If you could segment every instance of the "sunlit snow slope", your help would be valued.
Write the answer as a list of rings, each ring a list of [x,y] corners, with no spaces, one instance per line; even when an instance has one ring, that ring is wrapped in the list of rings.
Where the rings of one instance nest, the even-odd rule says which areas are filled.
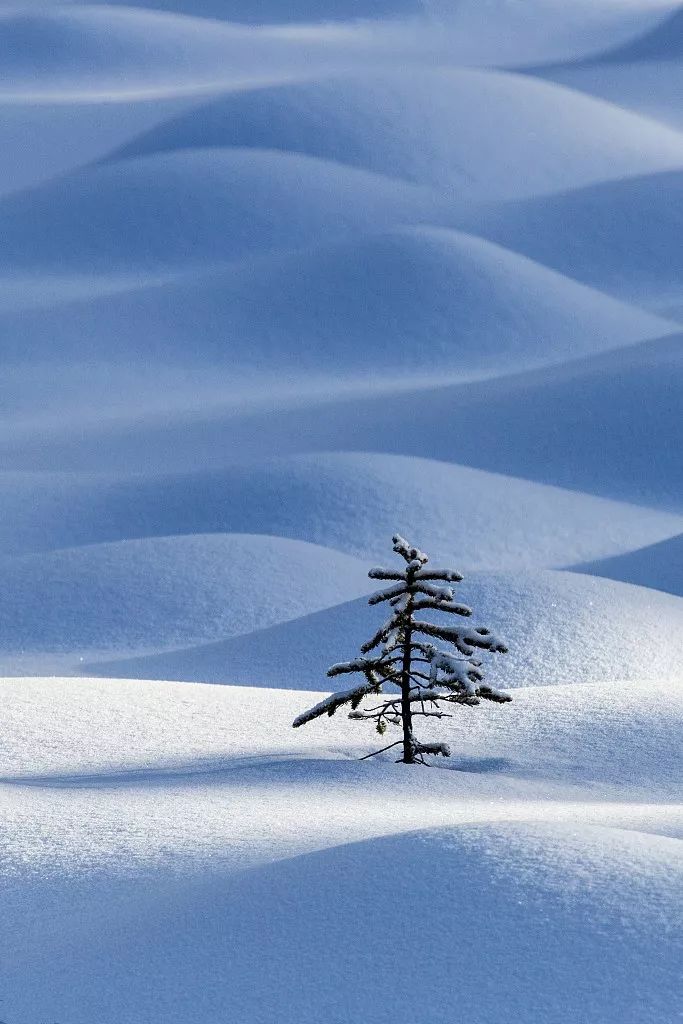
[[[2,1024],[395,1024],[415,1017],[430,1024],[674,1024],[682,915],[680,769],[683,638],[683,4],[674,0],[145,0],[76,3],[18,0],[0,10],[0,884]],[[386,561],[396,529],[466,575],[458,591],[477,619],[505,635],[511,653],[491,660],[490,679],[514,693],[511,705],[465,709],[424,729],[454,749],[446,770],[414,772],[394,763],[394,750],[360,763],[379,738],[341,715],[292,731],[291,719],[330,689],[326,666],[355,654],[383,616],[367,606],[369,566]]]

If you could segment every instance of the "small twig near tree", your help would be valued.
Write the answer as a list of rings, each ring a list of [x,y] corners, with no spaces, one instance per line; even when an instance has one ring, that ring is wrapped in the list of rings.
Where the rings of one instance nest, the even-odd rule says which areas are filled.
[[[502,639],[487,628],[441,622],[433,623],[415,617],[417,612],[429,611],[469,618],[472,610],[455,601],[452,584],[462,581],[462,574],[450,569],[426,568],[429,557],[397,534],[393,538],[393,549],[407,563],[403,570],[376,568],[369,571],[370,578],[389,582],[389,586],[370,597],[369,605],[388,602],[392,609],[390,617],[361,648],[362,656],[352,661],[333,665],[327,675],[362,674],[364,682],[348,690],[334,693],[294,720],[295,728],[325,714],[331,717],[341,706],[350,705],[349,719],[374,722],[377,733],[383,736],[389,726],[401,727],[403,738],[361,759],[374,756],[402,743],[402,762],[426,764],[425,755],[451,756],[448,743],[421,743],[413,733],[413,719],[419,716],[430,718],[452,717],[441,705],[477,706],[483,700],[499,703],[510,702],[511,696],[483,683],[482,663],[473,656],[477,650],[506,654],[508,648]],[[383,699],[369,707],[361,707],[364,697],[382,695]],[[434,646],[433,638],[451,644],[457,654]],[[398,691],[384,696],[385,685],[396,687]]]

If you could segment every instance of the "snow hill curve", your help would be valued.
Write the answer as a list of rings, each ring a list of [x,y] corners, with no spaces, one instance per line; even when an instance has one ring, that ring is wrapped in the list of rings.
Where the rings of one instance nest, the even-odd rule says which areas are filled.
[[[683,580],[681,576],[681,567],[683,563],[683,534],[618,555],[576,565],[570,567],[572,571],[585,573],[651,587],[683,597]]]
[[[0,647],[4,660],[35,655],[36,664],[45,653],[65,654],[74,664],[87,649],[105,650],[169,648],[249,630],[327,606],[372,590],[363,561],[310,544],[266,536],[218,534],[144,539],[66,549],[2,561],[5,582]]]
[[[142,7],[148,9],[244,24],[261,26],[265,24],[306,24],[385,19],[424,15],[425,8],[422,0],[290,0],[285,9],[279,0],[142,0],[138,4],[128,0],[106,0],[107,6]]]
[[[217,395],[248,379],[269,380],[272,393],[297,380],[301,392],[312,382],[374,381],[410,382],[467,379],[502,374],[596,353],[676,331],[676,324],[622,303],[479,238],[450,230],[421,226],[316,245],[296,253],[247,259],[215,272],[186,273],[165,284],[149,285],[31,310],[22,308],[0,314],[0,351],[7,367],[48,365],[53,389],[62,375],[72,389],[77,364],[110,366],[114,391],[117,365],[127,372],[138,363],[140,380],[151,360],[163,363],[166,372],[175,367],[210,371]],[[347,224],[334,224],[329,202],[320,211],[321,230],[351,230],[348,222],[362,210],[346,213]],[[151,243],[162,260],[160,232],[150,225]],[[244,222],[250,218],[245,198]],[[117,244],[133,246],[121,236]]]
[[[371,451],[425,457],[466,465],[680,514],[683,483],[677,440],[680,435],[679,397],[683,389],[683,348],[680,334],[553,367],[462,385],[401,391],[394,396],[330,400],[313,408],[250,414],[243,417],[206,416],[178,425],[149,426],[145,432],[144,451],[136,451],[126,431],[101,433],[97,441],[100,468],[107,463],[117,467],[125,455],[129,468],[153,456],[158,470],[162,464],[172,470],[193,466],[189,453],[201,450],[208,460],[218,444],[242,458],[301,452],[304,437],[307,449]],[[93,465],[95,445],[56,437],[51,457],[73,467]],[[14,452],[24,466],[47,468],[45,441],[27,441]]]
[[[593,185],[584,188],[507,204],[483,205],[474,210],[463,226],[578,280],[667,315],[683,306],[683,248],[680,243],[683,226],[683,170]]]
[[[230,93],[156,127],[123,147],[115,156],[132,157],[189,148],[236,147],[294,152],[347,164],[377,173],[445,189],[473,199],[521,198],[616,179],[681,168],[683,164],[683,134],[578,93],[534,78],[497,72],[440,67],[416,69],[409,76],[397,71],[310,80]]]
[[[304,248],[324,237],[328,239],[388,228],[397,222],[430,220],[445,203],[427,189],[323,161],[284,153],[212,149],[156,155],[82,170],[0,201],[0,229],[4,239],[0,271],[12,280],[50,274],[62,277],[77,273],[89,280],[100,275],[128,275],[204,267],[270,250]]]
[[[662,61],[655,60],[620,63],[584,63],[563,65],[535,71],[536,75],[543,78],[607,101],[626,109],[634,111],[677,130],[683,130],[683,113],[680,102],[680,96],[683,91],[683,64],[678,61]]]
[[[57,102],[100,99],[140,99],[207,92],[299,77],[303,67],[308,74],[363,68],[380,63],[487,65],[516,67],[587,57],[643,35],[666,19],[674,3],[596,4],[590,0],[574,0],[572,6],[540,0],[513,8],[503,0],[484,6],[477,0],[468,0],[454,9],[450,3],[430,1],[423,15],[415,15],[399,0],[402,18],[384,17],[344,21],[335,25],[324,20],[302,25],[233,24],[195,16],[196,5],[179,13],[116,5],[42,5],[36,9],[6,11],[0,22],[0,97],[13,101]],[[250,3],[245,21],[253,20],[255,9]]]
[[[340,713],[295,731],[290,724],[305,702],[319,699],[314,692],[89,677],[2,679],[5,732],[0,769],[4,796],[11,781],[22,788],[27,799],[31,784],[54,786],[70,782],[83,793],[89,785],[102,790],[117,781],[175,788],[178,781],[239,786],[246,776],[272,782],[274,772],[289,772],[292,786],[318,781],[328,786],[331,800],[340,780],[363,789],[370,786],[386,812],[390,831],[418,826],[430,819],[396,821],[392,816],[398,808],[394,801],[383,802],[383,794],[402,792],[404,808],[432,793],[442,809],[457,807],[461,821],[471,821],[479,786],[484,796],[489,785],[508,786],[507,797],[515,797],[512,780],[523,783],[516,795],[531,794],[525,783],[536,781],[535,797],[561,794],[571,799],[594,798],[596,786],[619,787],[618,799],[639,797],[648,790],[662,801],[676,795],[681,771],[680,731],[683,706],[682,690],[663,681],[641,679],[620,687],[616,699],[614,682],[515,688],[512,702],[503,708],[484,703],[474,712],[461,707],[454,718],[430,723],[428,732],[452,744],[452,757],[434,779],[411,775],[394,768],[390,753],[373,761],[371,777],[348,757],[373,749],[373,732]],[[523,805],[508,802],[507,815],[553,816],[558,807],[534,809],[533,800]],[[678,834],[674,814],[659,826],[666,835]],[[638,811],[631,818],[627,812],[621,821],[637,829]],[[488,805],[483,816],[494,819],[502,808]],[[329,832],[320,837],[324,843],[334,842],[337,837]],[[249,719],[256,727],[244,728]]]
[[[636,1024],[640,1020],[671,1020],[675,1014],[678,927],[671,922],[671,907],[677,905],[681,885],[679,842],[670,838],[582,823],[484,823],[371,838],[269,863],[232,877],[220,871],[201,879],[177,878],[157,866],[155,885],[124,903],[124,913],[103,918],[91,902],[77,925],[40,936],[41,963],[57,960],[67,965],[56,979],[33,968],[31,987],[21,983],[28,973],[27,957],[14,953],[8,962],[8,1015],[42,1020],[50,1011],[79,1024],[102,1018],[110,1007],[121,1024],[133,1024],[140,1016],[180,1024],[193,1014],[208,1024],[221,1022],[226,1005],[243,1024],[282,1019],[282,1005],[297,1024],[368,1019],[377,1024],[394,1022],[414,1000],[432,1024],[452,1021],[454,990],[465,1018],[477,1024],[516,1020],[528,1024],[540,1013],[546,1024],[568,1024],[596,1013],[604,1024]],[[396,952],[385,948],[387,935],[400,933],[405,919],[426,921],[439,938],[439,968],[426,968],[420,958],[408,957],[402,971],[395,972]],[[321,962],[334,965],[335,977],[355,980],[344,992],[344,1018],[339,1015],[340,990],[316,969]],[[477,946],[486,921],[486,956],[473,956],[467,972],[462,970],[462,950]],[[119,964],[129,982],[109,992],[111,962]],[[277,986],[262,987],[263,962],[276,966]],[[400,902],[396,897],[396,878],[407,880]],[[490,960],[503,980],[490,985]],[[374,950],[375,970],[367,970],[367,949]]]
[[[511,652],[504,656],[486,656],[487,678],[496,685],[509,688],[609,681],[624,685],[650,678],[675,682],[683,648],[683,599],[653,590],[586,575],[553,571],[520,571],[513,573],[470,573],[457,588],[458,598],[473,609],[472,622],[504,633]],[[367,599],[360,599],[246,635],[164,654],[87,664],[83,669],[87,674],[145,679],[172,679],[266,687],[331,691],[326,671],[330,665],[353,656],[384,619],[367,605]]]
[[[82,165],[98,160],[155,126],[185,111],[190,101],[181,99],[150,101],[143,103],[107,102],[47,104],[3,102],[0,98],[0,196],[34,186],[67,173]]]
[[[601,54],[599,58],[600,63],[604,65],[611,63],[662,61],[674,61],[683,58],[683,11],[679,2],[671,5],[672,11],[649,31],[634,38]]]
[[[281,30],[260,26],[239,25],[193,16],[195,12],[169,13],[139,7],[112,5],[56,5],[5,11],[0,19],[0,101],[26,103],[143,102],[152,99],[205,95],[224,89],[298,78],[308,62],[308,73],[355,66],[368,48],[381,54],[385,46],[380,33],[344,32],[331,41],[328,32]],[[409,51],[416,45],[405,30],[390,45],[389,50]],[[421,48],[435,49],[439,39],[424,30]]]
[[[531,0],[522,4],[511,4],[503,0],[464,0],[455,6],[448,0],[427,0],[426,7],[434,19],[453,36],[453,60],[460,64],[475,64],[512,67],[580,59],[599,55],[623,45],[638,45],[638,40],[666,26],[673,13],[679,9],[679,0],[637,0],[627,3],[595,2],[591,0],[575,0],[570,5],[558,0]]]
[[[418,536],[432,556],[468,569],[566,566],[571,563],[626,554],[637,547],[668,540],[683,529],[683,516],[595,497],[459,465],[406,456],[358,452],[325,452],[172,475],[0,474],[0,496],[4,512],[0,528],[0,552],[5,556],[145,537],[251,531],[321,544],[373,562],[386,557],[388,540],[397,528],[407,536]]]
[[[680,436],[679,402],[683,368],[680,334],[557,366],[463,385],[399,390],[369,397],[331,397],[289,408],[271,402],[266,410],[235,412],[234,408],[199,410],[193,414],[129,419],[114,423],[92,422],[85,431],[82,424],[55,423],[48,436],[43,428],[22,434],[10,428],[0,445],[7,470],[40,470],[166,473],[195,471],[199,458],[204,469],[215,470],[234,462],[310,451],[351,450],[425,457],[505,474],[680,514],[683,486],[679,445],[671,442]]]

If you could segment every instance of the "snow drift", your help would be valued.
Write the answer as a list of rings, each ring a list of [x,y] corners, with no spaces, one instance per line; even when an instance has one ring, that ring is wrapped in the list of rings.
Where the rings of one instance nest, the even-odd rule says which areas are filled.
[[[505,635],[511,651],[490,666],[490,683],[499,688],[572,683],[589,685],[596,681],[612,680],[630,684],[645,677],[676,681],[679,661],[683,651],[683,600],[657,591],[587,575],[549,571],[528,571],[512,573],[470,573],[457,588],[457,597],[473,609],[472,624],[480,622]],[[88,673],[145,679],[191,679],[208,682],[331,691],[326,671],[331,664],[356,656],[361,645],[384,620],[363,598],[292,621],[212,644],[150,657],[112,661],[84,667]]]
[[[189,148],[230,147],[278,150],[322,158],[423,185],[445,188],[457,195],[486,199],[519,198],[620,178],[680,168],[683,161],[683,134],[567,89],[520,75],[450,68],[420,68],[408,76],[398,71],[311,80],[231,93],[158,126],[121,148],[116,156],[133,157]]]
[[[0,644],[6,658],[23,664],[24,657],[36,665],[51,653],[74,665],[88,650],[159,649],[195,643],[263,626],[330,605],[371,590],[365,565],[351,556],[296,541],[263,536],[219,534],[144,539],[65,549],[41,555],[5,560],[2,565],[5,583]]]
[[[267,380],[272,394],[286,385],[304,395],[307,382],[366,385],[476,379],[564,361],[677,332],[677,324],[614,300],[489,242],[459,232],[422,226],[310,247],[300,252],[243,259],[217,271],[185,271],[168,282],[115,288],[113,293],[61,302],[36,309],[19,308],[0,315],[0,348],[8,369],[18,374],[29,363],[28,387],[43,367],[49,367],[49,382],[59,402],[59,378],[71,390],[79,367],[86,366],[94,379],[96,366],[106,367],[109,387],[115,393],[120,372],[127,391],[156,365],[151,392],[158,374],[179,371],[177,389],[190,405],[193,391],[202,392],[192,381],[182,388],[188,370],[205,377],[204,391],[211,386],[215,400]],[[424,338],[430,337],[430,358],[425,359]],[[227,257],[236,239],[225,241]],[[144,408],[144,386],[136,407]],[[332,230],[346,231],[347,225],[331,225]],[[97,395],[98,409],[107,398]]]

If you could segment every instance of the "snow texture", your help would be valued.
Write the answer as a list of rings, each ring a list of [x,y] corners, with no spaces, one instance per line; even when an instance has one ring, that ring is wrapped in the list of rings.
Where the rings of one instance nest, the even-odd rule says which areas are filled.
[[[5,1024],[359,1024],[395,1024],[412,1016],[433,1024],[669,1024],[676,1019],[680,947],[683,451],[683,8],[679,0],[215,0],[22,1],[0,11],[0,675],[0,1017]],[[347,683],[325,675],[407,605],[396,572],[369,576],[396,531],[428,551],[416,614],[437,624],[436,646],[457,625],[464,661],[435,657],[425,693],[459,692],[452,719],[422,718],[422,748],[449,754],[438,771],[393,764],[395,750],[358,762],[382,743],[342,708],[292,731],[291,722]],[[509,654],[489,658],[466,641],[485,622],[506,636]],[[470,692],[491,683],[490,698],[510,690],[505,708]],[[389,623],[371,654],[397,638]],[[395,948],[414,950],[397,972]]]
[[[576,573],[539,571],[496,574],[470,572],[458,592],[475,610],[472,622],[490,622],[503,627],[512,649],[505,657],[497,660],[490,681],[504,688],[575,683],[590,685],[610,679],[617,680],[626,688],[641,679],[662,679],[678,687],[683,646],[683,599],[652,589]],[[114,661],[86,668],[103,674],[144,679],[188,679],[218,683],[328,691],[330,685],[325,675],[330,664],[359,649],[368,636],[369,611],[365,597],[288,622],[224,641],[162,655]]]
[[[292,733],[289,723],[302,695],[176,684],[50,680],[15,680],[2,683],[5,735],[0,793],[3,816],[4,1013],[7,1020],[140,1021],[224,1020],[226,1006],[247,1022],[282,1020],[283,999],[291,1021],[396,1020],[407,996],[419,1001],[431,1021],[452,1020],[454,992],[477,1024],[536,1017],[563,1024],[598,1010],[604,1021],[670,1020],[675,1016],[679,931],[681,815],[673,803],[680,776],[680,690],[634,684],[617,706],[610,686],[521,691],[503,715],[493,708],[444,725],[438,740],[452,746],[447,771],[410,771],[386,761],[358,764],[347,759],[359,739],[357,725],[340,717]],[[386,934],[402,934],[404,905],[413,921],[428,917],[439,937],[439,970],[425,974],[423,961],[400,974],[363,969],[368,945],[383,950]],[[484,940],[504,969],[504,1001],[480,958],[463,973],[461,949]],[[318,984],[320,958],[335,965],[336,986]],[[402,905],[394,899],[396,873],[410,878]],[[261,725],[245,734],[243,711],[246,704]],[[445,877],[435,896],[431,864],[439,862]],[[271,985],[262,985],[263,962],[270,964]],[[326,813],[309,813],[313,799]]]

